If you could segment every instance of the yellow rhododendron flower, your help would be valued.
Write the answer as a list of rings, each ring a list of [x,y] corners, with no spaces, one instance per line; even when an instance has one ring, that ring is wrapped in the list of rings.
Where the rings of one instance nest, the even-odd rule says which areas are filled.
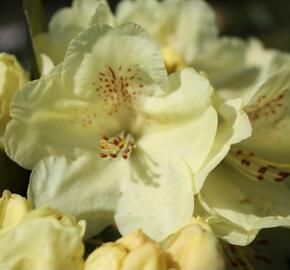
[[[0,199],[0,235],[8,231],[8,230],[12,229],[20,223],[24,217],[31,209],[31,205],[29,201],[25,198],[21,196],[16,194],[12,194],[7,190],[6,189],[3,193],[2,197]]]
[[[27,74],[13,55],[11,55],[4,53],[0,53],[0,148],[3,148],[3,138],[6,126],[10,119],[11,119],[9,109],[11,100],[17,90],[21,89],[25,84],[28,80],[28,76]]]
[[[26,214],[19,223],[5,232],[0,234],[0,269],[19,270],[54,270],[59,269],[82,270],[84,263],[83,259],[84,247],[82,240],[84,232],[84,222],[77,223],[74,218],[67,216],[56,210],[49,208],[41,208],[33,211]],[[19,211],[18,207],[13,207],[11,215],[16,215]]]
[[[241,101],[237,99],[221,103],[213,97],[213,89],[205,77],[189,68],[168,77],[158,47],[142,28],[134,24],[127,24],[114,29],[108,26],[95,24],[79,34],[70,44],[64,62],[55,68],[50,74],[28,84],[22,93],[15,97],[12,108],[13,119],[6,131],[6,150],[9,156],[24,168],[33,169],[29,190],[29,195],[35,206],[49,205],[88,221],[87,236],[94,235],[110,224],[115,222],[123,235],[139,227],[153,239],[162,240],[185,223],[192,215],[194,204],[193,195],[200,190],[207,175],[223,158],[227,153],[231,144],[248,137],[251,131],[247,117],[241,110]]]

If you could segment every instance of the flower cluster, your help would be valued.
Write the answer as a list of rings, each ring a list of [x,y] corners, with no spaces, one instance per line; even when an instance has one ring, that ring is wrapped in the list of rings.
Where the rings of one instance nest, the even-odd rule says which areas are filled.
[[[221,270],[225,267],[253,267],[247,249],[237,248],[235,253],[229,244],[244,246],[253,241],[261,229],[290,225],[290,142],[285,135],[290,129],[290,55],[266,48],[257,40],[246,41],[230,37],[219,37],[214,11],[203,0],[122,0],[113,15],[106,0],[73,0],[72,7],[60,10],[52,17],[47,32],[38,33],[31,37],[41,77],[29,82],[29,77],[14,57],[4,53],[0,54],[0,145],[8,157],[24,169],[31,170],[27,199],[5,190],[0,201],[0,269],[35,270],[41,269],[114,270]],[[84,244],[109,226],[113,226],[123,237],[98,247],[84,260]],[[255,254],[254,259],[269,263],[265,255]],[[218,238],[225,242],[223,252]]]

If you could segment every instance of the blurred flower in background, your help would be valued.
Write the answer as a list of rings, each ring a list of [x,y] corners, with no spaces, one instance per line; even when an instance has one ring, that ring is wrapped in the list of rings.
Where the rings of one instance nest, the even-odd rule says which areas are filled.
[[[215,9],[218,15],[218,21],[221,32],[226,35],[234,35],[242,37],[250,37],[254,36],[260,39],[265,43],[267,47],[272,47],[286,51],[290,51],[290,15],[289,17],[290,3],[288,0],[245,0],[241,1],[223,0],[207,0]],[[11,0],[9,1],[1,1],[0,6],[0,51],[3,51],[15,54],[22,63],[27,66],[26,45],[28,41],[25,26],[21,0]],[[59,7],[70,6],[71,0],[43,0],[43,3],[47,18],[48,20]],[[119,0],[108,0],[111,7],[115,8]]]

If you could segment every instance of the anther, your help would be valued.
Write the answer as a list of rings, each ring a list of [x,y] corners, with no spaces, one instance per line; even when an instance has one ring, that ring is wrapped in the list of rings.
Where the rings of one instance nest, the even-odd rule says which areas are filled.
[[[136,146],[135,141],[131,134],[129,134],[122,132],[121,134],[110,138],[106,137],[108,136],[103,136],[100,140],[99,144],[100,152],[100,157],[103,158],[110,158],[114,159],[120,156],[125,159],[129,158],[133,150]]]

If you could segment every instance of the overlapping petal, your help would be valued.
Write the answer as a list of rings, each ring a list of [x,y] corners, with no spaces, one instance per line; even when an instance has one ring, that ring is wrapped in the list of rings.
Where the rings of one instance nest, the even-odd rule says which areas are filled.
[[[289,226],[290,219],[289,206],[290,205],[289,196],[290,191],[288,185],[283,183],[262,181],[256,182],[250,180],[246,178],[233,168],[224,163],[220,165],[210,174],[201,191],[199,197],[201,204],[208,213],[216,218],[212,220],[213,224],[218,222],[220,229],[217,227],[218,232],[223,238],[222,233],[224,233],[226,240],[232,243],[244,245],[249,243],[253,238],[253,233],[256,234],[260,229],[281,226]],[[250,237],[244,238],[235,236],[235,234],[230,235],[228,230],[235,231],[234,227],[239,227]],[[220,226],[223,222],[225,226]]]

